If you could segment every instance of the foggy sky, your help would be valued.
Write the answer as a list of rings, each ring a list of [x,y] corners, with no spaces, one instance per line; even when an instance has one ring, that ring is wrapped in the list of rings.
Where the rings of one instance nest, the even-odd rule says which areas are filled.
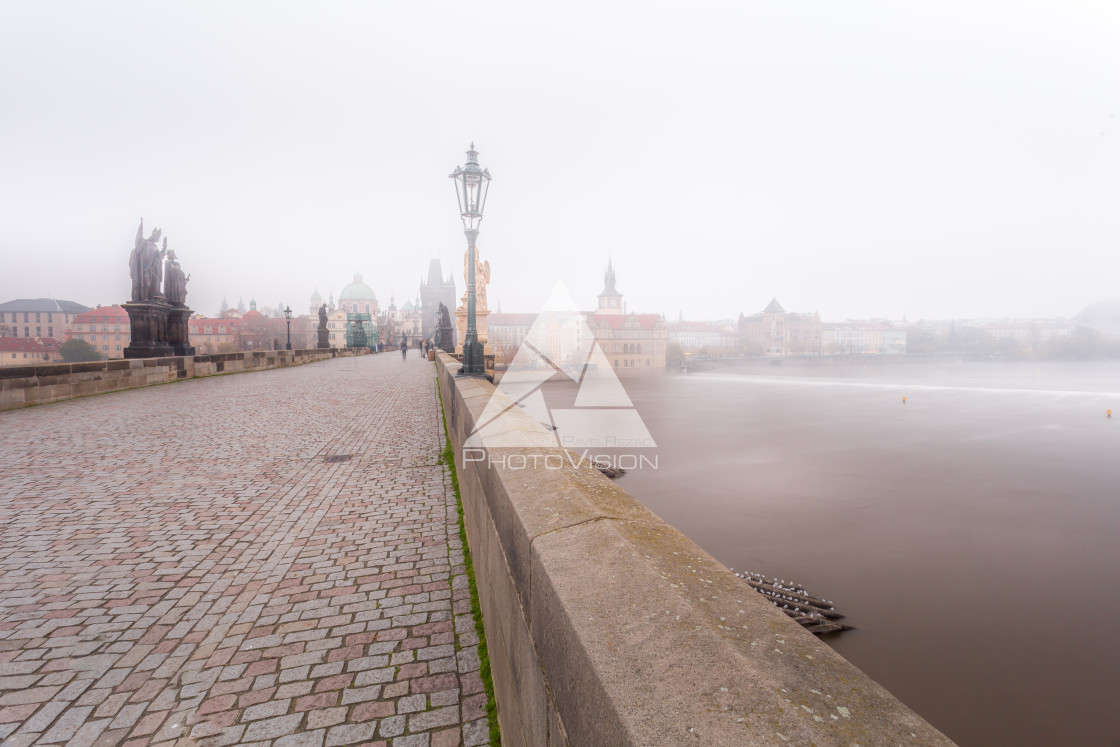
[[[609,255],[630,309],[712,320],[760,310],[775,296],[788,310],[819,311],[824,319],[1070,316],[1092,301],[1120,298],[1120,6],[1103,2],[880,2],[248,3],[49,3],[8,1],[0,8],[0,300],[51,295],[92,305],[125,302],[130,289],[127,262],[138,220],[162,228],[190,279],[188,303],[198,311],[215,314],[222,299],[288,304],[305,314],[312,290],[337,294],[359,269],[383,303],[412,296],[433,255],[461,277],[464,240],[449,175],[473,139],[494,179],[478,244],[492,266],[491,307],[536,312],[558,278],[586,308],[593,306]]]

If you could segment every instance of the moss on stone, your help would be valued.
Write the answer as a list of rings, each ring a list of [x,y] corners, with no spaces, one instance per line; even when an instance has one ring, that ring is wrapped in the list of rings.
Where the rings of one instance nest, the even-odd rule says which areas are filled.
[[[480,664],[480,676],[487,696],[486,711],[489,725],[490,743],[491,747],[500,747],[501,739],[489,659],[471,554],[468,541],[464,513],[445,407],[437,378],[436,390],[440,403],[445,435],[445,446],[440,456],[440,462],[448,467],[452,486],[456,501],[459,534],[464,558],[464,563],[469,587],[472,615],[478,640],[478,649]]]

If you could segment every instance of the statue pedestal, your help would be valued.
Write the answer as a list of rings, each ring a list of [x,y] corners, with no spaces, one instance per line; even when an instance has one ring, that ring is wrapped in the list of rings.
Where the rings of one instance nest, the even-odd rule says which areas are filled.
[[[195,348],[190,345],[189,334],[189,320],[192,310],[181,304],[175,304],[170,308],[168,316],[166,341],[171,347],[175,356],[194,356],[196,352]]]
[[[487,343],[487,319],[490,312],[488,309],[476,309],[476,332],[479,342],[483,344],[486,354],[492,354],[491,348]],[[455,352],[461,355],[467,327],[467,310],[461,306],[456,311],[458,334],[455,343]]]
[[[435,347],[450,354],[455,353],[456,344],[454,338],[455,333],[448,320],[446,324],[441,322],[437,329],[435,340]]]
[[[317,332],[318,337],[317,342],[317,349],[327,349],[330,347],[329,336],[329,330],[325,329],[318,329]]]
[[[129,316],[131,333],[131,342],[122,353],[125,358],[138,358],[169,357],[177,354],[167,341],[168,319],[172,308],[160,299],[150,302],[133,302],[122,304]]]

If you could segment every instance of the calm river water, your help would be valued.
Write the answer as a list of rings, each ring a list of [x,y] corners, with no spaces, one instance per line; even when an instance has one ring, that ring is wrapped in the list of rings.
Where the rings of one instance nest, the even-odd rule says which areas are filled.
[[[909,363],[753,366],[624,382],[657,444],[658,469],[632,471],[618,483],[728,566],[796,580],[814,594],[831,599],[857,629],[824,640],[961,745],[1120,744],[1120,363]]]

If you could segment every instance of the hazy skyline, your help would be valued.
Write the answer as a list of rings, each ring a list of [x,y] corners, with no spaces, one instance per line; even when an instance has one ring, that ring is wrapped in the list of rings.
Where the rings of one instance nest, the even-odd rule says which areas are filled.
[[[1120,8],[1102,3],[773,4],[769,3],[360,4],[196,3],[186,5],[5,2],[0,8],[0,158],[0,300],[51,295],[90,304],[125,302],[129,289],[127,262],[138,220],[161,228],[189,274],[188,304],[214,314],[223,299],[287,304],[304,314],[312,291],[336,294],[360,270],[382,303],[414,297],[432,256],[461,281],[464,241],[449,175],[473,139],[494,179],[478,244],[492,266],[491,307],[535,312],[560,278],[581,305],[592,306],[609,255],[630,310],[709,320],[759,311],[775,296],[788,311],[819,311],[824,319],[1071,316],[1091,302],[1120,298],[1120,126]]]

